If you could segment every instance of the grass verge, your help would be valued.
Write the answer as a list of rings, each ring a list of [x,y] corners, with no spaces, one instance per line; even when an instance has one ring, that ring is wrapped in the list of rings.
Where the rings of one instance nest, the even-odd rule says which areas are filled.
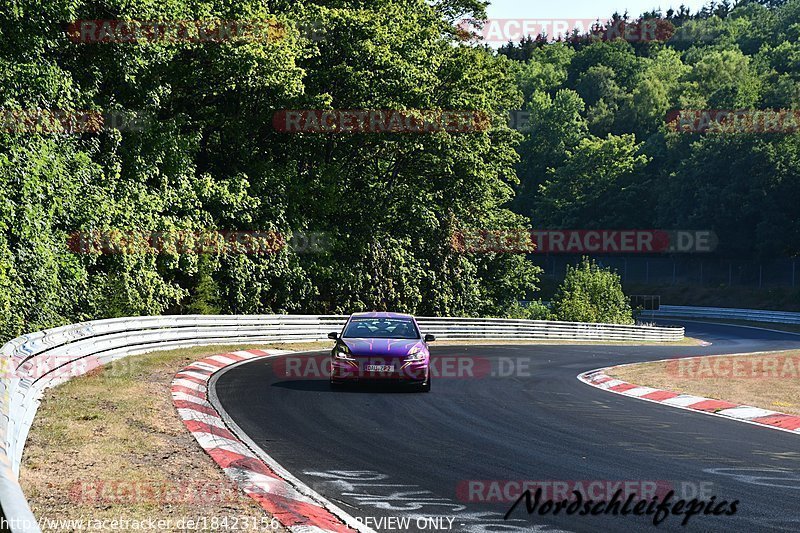
[[[223,472],[201,448],[179,419],[171,401],[169,386],[176,372],[188,364],[209,355],[262,346],[240,346],[203,347],[159,352],[126,358],[47,391],[33,423],[23,456],[20,482],[42,529],[66,531],[81,529],[77,522],[69,523],[63,520],[85,520],[83,529],[88,528],[88,521],[103,521],[104,529],[124,529],[122,520],[127,520],[129,530],[136,521],[141,524],[151,520],[165,520],[158,529],[177,531],[203,528],[190,526],[189,520],[208,529],[238,529],[284,531],[273,527],[271,521],[256,503],[233,486]],[[328,342],[269,346],[297,350],[324,347]]]
[[[749,405],[800,416],[800,352],[795,350],[759,354],[727,356],[710,356],[630,365],[612,368],[607,371],[608,375],[634,384],[728,401],[733,403]]]

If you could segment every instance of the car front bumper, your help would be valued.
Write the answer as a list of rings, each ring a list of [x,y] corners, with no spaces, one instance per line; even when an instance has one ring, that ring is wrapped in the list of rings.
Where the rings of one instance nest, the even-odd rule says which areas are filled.
[[[331,358],[331,383],[354,383],[358,382],[385,383],[425,383],[429,377],[429,360],[415,361],[406,361],[400,360],[392,362],[393,370],[389,371],[381,371],[367,370],[368,361],[359,359],[351,360],[346,360]]]

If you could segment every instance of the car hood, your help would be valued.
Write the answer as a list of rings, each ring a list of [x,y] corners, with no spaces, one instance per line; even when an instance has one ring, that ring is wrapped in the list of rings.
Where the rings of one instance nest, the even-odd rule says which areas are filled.
[[[417,346],[424,347],[422,341],[418,339],[394,339],[372,338],[356,338],[352,339],[342,339],[342,342],[346,344],[352,354],[358,356],[406,356],[411,349]]]

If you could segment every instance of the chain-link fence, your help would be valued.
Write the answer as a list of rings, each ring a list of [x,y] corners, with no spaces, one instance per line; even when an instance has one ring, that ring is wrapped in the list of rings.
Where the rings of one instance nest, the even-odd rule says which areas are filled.
[[[715,287],[741,286],[752,287],[796,287],[800,282],[799,261],[792,258],[785,258],[757,261],[753,261],[708,257],[662,257],[640,256],[598,255],[591,257],[604,267],[609,267],[618,272],[624,283],[637,283],[659,285],[691,285]],[[561,282],[564,277],[567,265],[576,265],[579,261],[581,256],[567,255],[553,255],[537,256],[530,256],[533,262],[543,268],[545,277]]]

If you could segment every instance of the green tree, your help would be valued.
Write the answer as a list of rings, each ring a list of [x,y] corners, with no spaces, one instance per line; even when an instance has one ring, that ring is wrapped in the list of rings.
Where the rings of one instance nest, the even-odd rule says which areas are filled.
[[[605,139],[583,138],[575,149],[568,151],[563,165],[549,170],[547,181],[540,186],[540,193],[535,203],[534,212],[547,227],[562,228],[588,228],[623,227],[636,199],[620,193],[629,185],[636,181],[638,174],[648,161],[648,157],[641,153],[641,145],[637,144],[633,135],[614,136],[609,134]]]
[[[569,151],[574,150],[588,134],[588,127],[586,119],[582,114],[585,108],[584,103],[578,94],[568,89],[561,89],[552,97],[546,93],[538,91],[533,94],[527,107],[529,111],[529,125],[519,149],[521,158],[518,168],[520,183],[514,205],[519,212],[530,216],[537,225],[541,223],[539,213],[533,211],[535,201],[539,193],[539,187],[545,181],[549,169],[557,168],[563,165]]]
[[[140,130],[105,130],[79,135],[0,129],[0,304],[7,311],[0,319],[0,333],[6,336],[83,319],[170,312],[315,313],[382,307],[424,314],[478,314],[492,312],[534,290],[539,271],[520,257],[455,253],[449,246],[452,230],[463,227],[523,228],[529,221],[507,209],[518,181],[515,172],[521,135],[505,125],[507,111],[521,108],[523,97],[515,82],[515,63],[488,50],[461,44],[455,24],[463,17],[485,17],[485,3],[478,0],[356,2],[348,0],[336,3],[185,0],[122,2],[0,0],[0,108],[9,109],[132,111],[146,118]],[[419,109],[475,111],[491,115],[493,127],[472,133],[291,135],[275,131],[271,119],[280,109]],[[298,231],[321,232],[330,237],[331,247],[312,253],[285,248],[268,253],[184,253],[171,249],[120,254],[77,253],[66,245],[73,233],[114,230],[133,235],[154,232],[262,231],[289,236]],[[269,40],[81,44],[70,42],[57,22],[108,18],[144,20],[279,20],[288,30],[284,38]],[[542,77],[558,84],[562,65]],[[300,31],[302,26],[318,30],[315,36]]]

